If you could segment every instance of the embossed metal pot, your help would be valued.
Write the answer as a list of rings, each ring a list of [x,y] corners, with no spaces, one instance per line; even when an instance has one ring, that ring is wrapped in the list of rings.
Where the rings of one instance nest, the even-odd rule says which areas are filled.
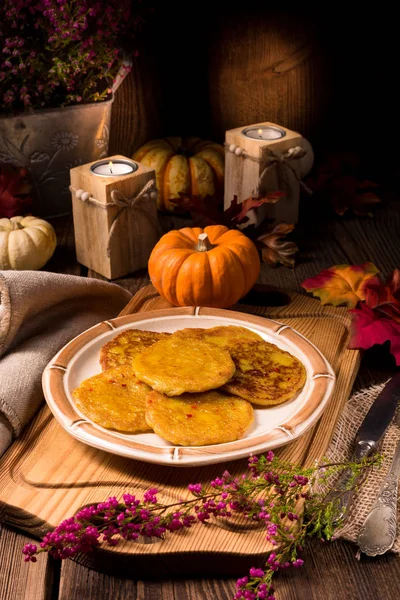
[[[49,218],[71,212],[71,195],[68,189],[69,183],[69,169],[107,156],[112,103],[114,98],[107,101],[83,105],[76,105],[63,108],[39,110],[33,113],[0,118],[0,161],[26,168],[33,187],[34,204],[30,209],[34,214]]]

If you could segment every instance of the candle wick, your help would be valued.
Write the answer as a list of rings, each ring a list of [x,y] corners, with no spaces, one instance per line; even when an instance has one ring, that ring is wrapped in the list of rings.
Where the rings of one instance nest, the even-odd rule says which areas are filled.
[[[110,170],[111,175],[113,172],[111,166],[110,167],[109,166]]]

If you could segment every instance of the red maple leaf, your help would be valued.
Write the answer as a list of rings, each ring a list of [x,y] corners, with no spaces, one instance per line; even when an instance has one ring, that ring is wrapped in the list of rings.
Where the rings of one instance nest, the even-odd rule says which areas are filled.
[[[349,311],[353,314],[351,337],[349,348],[364,349],[368,349],[377,344],[381,345],[390,340],[390,352],[395,358],[397,366],[400,366],[400,323],[393,320],[380,315],[378,311],[371,308],[365,303],[361,303],[359,308]]]
[[[32,200],[28,195],[31,190],[31,186],[26,180],[27,173],[25,169],[12,167],[4,164],[0,166],[0,217],[4,217],[8,218],[23,213],[26,206],[31,204]]]
[[[366,291],[368,284],[380,286],[380,282],[377,276],[378,270],[373,263],[369,262],[360,265],[336,265],[322,271],[317,275],[304,281],[301,285],[307,291],[320,298],[322,304],[331,304],[335,306],[344,305],[350,308],[355,308],[359,301],[364,301],[366,297]]]
[[[395,269],[388,277],[386,282],[382,282],[378,275],[378,269],[370,262],[362,265],[338,265],[324,270],[316,276],[308,279],[301,284],[305,289],[321,299],[322,304],[345,305],[351,308],[352,319],[351,336],[349,348],[360,349],[368,349],[375,345],[381,345],[386,342],[390,342],[390,352],[395,357],[396,363],[400,367],[400,269]]]
[[[314,169],[314,174],[305,181],[314,192],[319,193],[329,201],[336,213],[342,216],[350,209],[357,215],[372,216],[372,210],[381,201],[375,190],[379,185],[360,176],[360,160],[358,154],[346,152],[334,152],[326,155],[324,160]]]
[[[398,323],[400,323],[400,269],[395,269],[388,277],[386,283],[378,281],[367,282],[365,290],[365,301],[367,305],[381,315],[392,319]]]

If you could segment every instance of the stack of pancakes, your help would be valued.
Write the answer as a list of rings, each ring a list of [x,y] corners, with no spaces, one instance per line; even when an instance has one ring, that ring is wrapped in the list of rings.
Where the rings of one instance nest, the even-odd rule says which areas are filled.
[[[263,406],[276,405],[291,399],[305,383],[305,369],[298,359],[268,342],[249,329],[233,326],[220,326],[209,329],[183,329],[172,334],[128,329],[118,335],[101,349],[100,362],[103,372],[82,382],[73,394],[77,407],[94,422],[104,427],[128,433],[136,433],[153,431],[169,442],[184,446],[197,446],[222,443],[240,439],[253,422],[253,405]]]

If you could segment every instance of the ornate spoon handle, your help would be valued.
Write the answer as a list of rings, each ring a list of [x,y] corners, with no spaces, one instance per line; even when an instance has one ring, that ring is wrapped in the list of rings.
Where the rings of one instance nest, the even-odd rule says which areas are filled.
[[[354,495],[354,487],[356,486],[358,479],[354,480],[352,489],[347,489],[349,485],[352,475],[351,469],[345,469],[336,483],[335,487],[336,489],[330,492],[327,497],[328,501],[336,499],[337,503],[338,513],[334,522],[339,523],[340,519],[346,517]],[[366,442],[362,441],[357,443],[351,459],[354,463],[362,460],[361,459],[371,454],[375,447],[374,442]],[[337,495],[339,491],[340,495],[338,497]]]
[[[386,478],[380,490],[377,498],[360,531],[357,542],[361,551],[370,556],[374,556],[383,554],[389,550],[393,546],[396,536],[397,514],[397,500],[398,482],[400,474],[400,440],[399,442],[392,463]]]

